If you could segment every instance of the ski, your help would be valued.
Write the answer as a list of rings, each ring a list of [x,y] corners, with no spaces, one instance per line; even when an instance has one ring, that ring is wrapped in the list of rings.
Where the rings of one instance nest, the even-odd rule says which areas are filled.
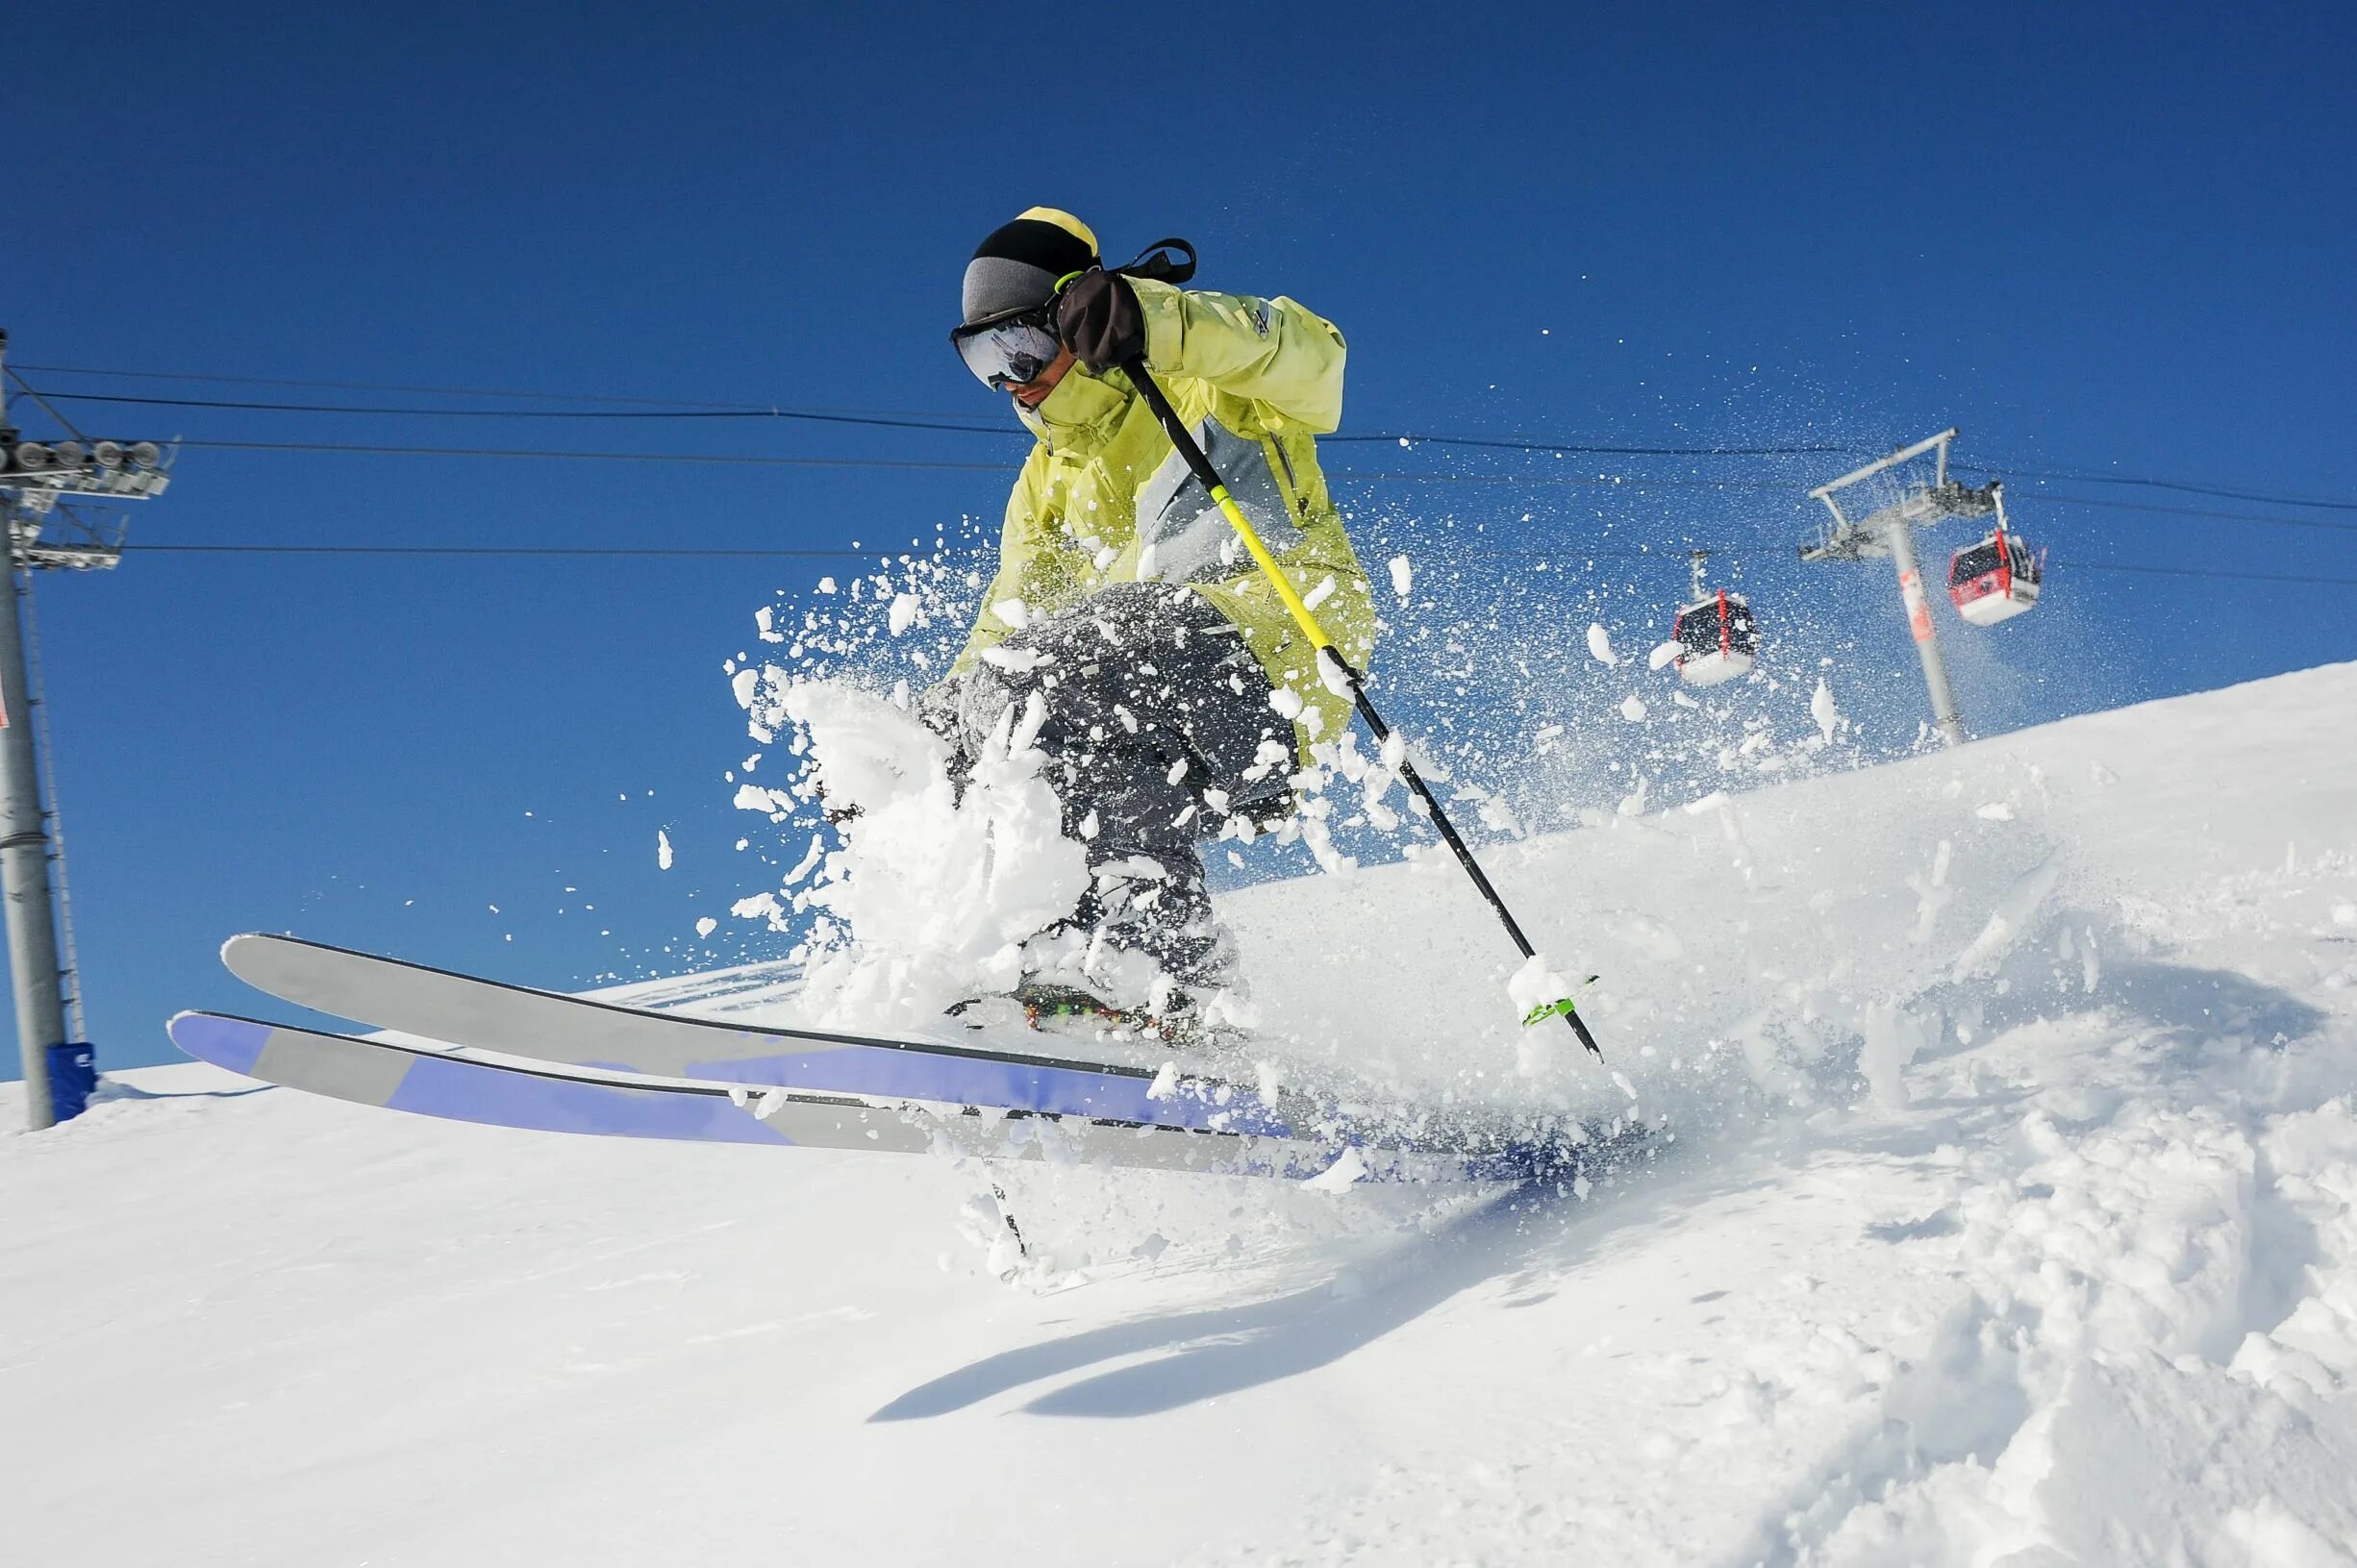
[[[1153,1062],[1112,1062],[1013,1052],[959,1041],[968,1031],[946,1019],[939,1038],[908,1038],[740,1024],[671,1012],[659,1012],[526,987],[288,936],[243,933],[223,944],[222,960],[234,975],[281,1000],[383,1029],[508,1057],[649,1076],[989,1107],[1048,1114],[1099,1117],[1134,1123],[1290,1136],[1326,1117],[1326,1109],[1304,1094],[1286,1090],[1266,1098],[1257,1088],[1206,1074],[1165,1072],[1169,1047],[1142,1053]]]
[[[169,1034],[183,1052],[248,1078],[334,1099],[486,1126],[599,1135],[1025,1160],[1353,1182],[1443,1182],[1498,1179],[1494,1158],[1334,1138],[1325,1142],[1250,1132],[913,1101],[887,1103],[743,1084],[638,1082],[584,1069],[560,1070],[451,1057],[421,1046],[361,1038],[220,1014],[189,1010],[169,1021]]]

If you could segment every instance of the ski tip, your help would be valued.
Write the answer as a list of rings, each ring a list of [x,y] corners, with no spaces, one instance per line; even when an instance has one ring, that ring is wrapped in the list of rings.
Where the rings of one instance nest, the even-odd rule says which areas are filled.
[[[168,1037],[185,1051],[188,1049],[191,1041],[209,1037],[223,1021],[222,1016],[201,1009],[183,1009],[167,1019],[164,1027]]]
[[[167,1034],[178,1049],[191,1058],[249,1075],[271,1033],[270,1026],[193,1009],[175,1014],[166,1024]]]
[[[279,957],[290,947],[308,947],[314,945],[284,933],[246,932],[231,935],[220,946],[220,958],[225,968],[237,978],[263,990],[276,992],[266,977]]]

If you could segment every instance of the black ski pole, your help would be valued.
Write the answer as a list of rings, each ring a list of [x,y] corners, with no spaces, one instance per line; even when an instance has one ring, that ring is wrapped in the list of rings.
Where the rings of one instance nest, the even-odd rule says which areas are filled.
[[[1392,733],[1367,694],[1363,677],[1343,658],[1288,578],[1145,365],[1140,355],[1120,366],[1144,398],[1197,481],[1207,489],[1309,641],[1320,661],[1329,661],[1347,687],[1356,709],[1380,746]],[[1407,755],[1403,743],[1398,773],[1427,809],[1431,820],[1525,959],[1536,958],[1536,950]],[[1601,1061],[1601,1050],[1568,996],[1535,1009],[1526,1025],[1551,1011],[1560,1013],[1588,1050]]]

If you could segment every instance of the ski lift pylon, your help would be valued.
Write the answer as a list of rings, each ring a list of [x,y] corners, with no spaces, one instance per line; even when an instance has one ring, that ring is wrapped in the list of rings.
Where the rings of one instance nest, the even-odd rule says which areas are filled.
[[[1709,590],[1703,584],[1704,564],[1710,551],[1691,551],[1693,601],[1680,609],[1673,622],[1672,638],[1681,648],[1676,661],[1680,676],[1690,684],[1706,688],[1742,676],[1754,667],[1758,649],[1757,624],[1745,596],[1722,589]]]
[[[2001,484],[1992,484],[1997,520],[1993,531],[1978,543],[1957,551],[1952,559],[1949,585],[1952,600],[1961,617],[1974,626],[1991,626],[2024,612],[2036,606],[2043,582],[2043,558],[2033,555],[2024,541],[2010,529],[2003,507]]]

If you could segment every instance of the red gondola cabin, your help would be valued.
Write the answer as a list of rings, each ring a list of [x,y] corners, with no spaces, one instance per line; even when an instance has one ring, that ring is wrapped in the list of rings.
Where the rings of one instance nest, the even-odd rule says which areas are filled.
[[[2044,566],[2018,536],[2011,535],[2001,525],[1977,544],[1957,551],[1952,560],[1949,585],[1952,599],[1961,616],[1975,626],[1991,626],[2032,609],[2038,600]]]
[[[1758,649],[1757,626],[1744,596],[1722,590],[1712,591],[1678,611],[1671,635],[1681,648],[1676,663],[1681,677],[1691,684],[1708,687],[1741,676],[1754,667]]]

